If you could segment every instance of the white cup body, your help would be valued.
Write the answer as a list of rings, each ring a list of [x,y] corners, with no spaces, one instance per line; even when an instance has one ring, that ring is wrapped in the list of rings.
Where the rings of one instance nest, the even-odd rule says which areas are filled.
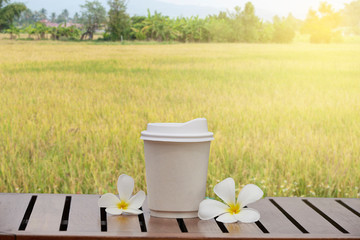
[[[151,216],[157,217],[174,218],[192,218],[197,217],[198,210],[200,202],[205,198],[208,165],[210,146],[211,141],[199,142],[176,142],[154,141],[144,140],[144,145],[146,173],[148,204]]]

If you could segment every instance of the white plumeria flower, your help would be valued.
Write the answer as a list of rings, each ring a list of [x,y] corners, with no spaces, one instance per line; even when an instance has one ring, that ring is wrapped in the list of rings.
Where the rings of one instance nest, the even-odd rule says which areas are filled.
[[[139,208],[141,207],[146,197],[144,191],[140,191],[132,196],[132,194],[134,187],[134,182],[133,178],[127,175],[123,174],[118,177],[117,187],[119,194],[119,198],[115,195],[111,193],[107,193],[101,196],[98,202],[99,207],[106,207],[105,211],[110,214],[115,215],[121,215],[122,213],[135,214],[140,214],[143,212]]]
[[[249,184],[244,187],[240,192],[238,196],[236,203],[235,200],[235,183],[232,178],[228,178],[214,186],[214,190],[215,194],[221,198],[226,204],[215,200],[209,199],[205,199],[200,203],[198,215],[200,219],[205,220],[213,219],[214,217],[219,216],[216,220],[225,223],[233,223],[239,221],[245,223],[250,223],[258,221],[260,218],[260,214],[257,210],[249,208],[243,208],[247,205],[261,199],[263,195],[263,191],[257,186],[253,184]]]

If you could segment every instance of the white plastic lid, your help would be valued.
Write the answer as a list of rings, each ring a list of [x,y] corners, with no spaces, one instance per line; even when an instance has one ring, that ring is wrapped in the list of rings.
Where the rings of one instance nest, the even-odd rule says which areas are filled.
[[[185,123],[149,123],[147,126],[147,130],[141,132],[141,140],[154,141],[179,142],[204,142],[214,140],[212,132],[208,132],[207,120],[204,118],[198,118]]]

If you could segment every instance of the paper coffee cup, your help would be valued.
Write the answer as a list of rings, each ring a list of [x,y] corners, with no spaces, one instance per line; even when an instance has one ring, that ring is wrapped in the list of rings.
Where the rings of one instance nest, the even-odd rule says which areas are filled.
[[[208,132],[207,122],[205,118],[200,118],[184,123],[149,123],[146,131],[141,132],[141,138],[144,142],[148,204],[151,216],[157,217],[174,218],[193,218],[199,216],[197,214],[200,203],[205,197],[210,144],[213,139],[213,133]]]

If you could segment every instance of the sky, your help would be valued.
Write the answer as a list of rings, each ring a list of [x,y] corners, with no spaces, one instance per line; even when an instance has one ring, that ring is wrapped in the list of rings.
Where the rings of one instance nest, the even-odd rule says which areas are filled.
[[[128,0],[128,13],[131,15],[146,15],[148,7],[152,12],[156,10],[164,15],[167,15],[171,17],[182,16],[186,17],[198,15],[201,17],[205,17],[209,14],[216,14],[220,11],[232,10],[236,6],[243,8],[245,4],[248,0]],[[274,15],[286,16],[291,12],[296,18],[305,19],[309,8],[317,9],[321,0],[251,0],[255,7],[256,15],[265,20],[271,20]],[[23,2],[32,10],[39,10],[42,8],[48,9],[48,16],[53,12],[59,14],[65,7],[69,11],[71,16],[76,12],[80,12],[81,10],[80,5],[84,4],[86,0],[12,0],[18,2]],[[351,2],[351,0],[326,0],[337,10],[343,8],[345,3]],[[103,5],[104,7],[108,8],[107,4],[107,0],[99,0]]]

